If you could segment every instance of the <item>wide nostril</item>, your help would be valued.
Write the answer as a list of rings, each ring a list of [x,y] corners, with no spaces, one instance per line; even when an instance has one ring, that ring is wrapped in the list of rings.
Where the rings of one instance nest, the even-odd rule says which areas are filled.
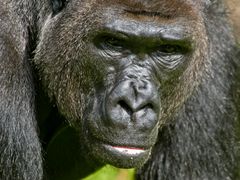
[[[124,100],[120,100],[117,104],[130,116],[134,115],[132,114],[134,113],[141,110],[146,109],[152,109],[152,110],[154,109],[153,104],[149,103],[143,104],[140,106],[136,108],[132,107],[125,102]]]
[[[158,121],[158,118],[160,106],[160,101],[158,93],[155,84],[147,81],[146,82],[134,80],[127,80],[123,81],[116,86],[107,97],[105,109],[106,117],[104,117],[108,126],[110,125],[115,128],[120,128],[124,129],[130,127],[136,127],[140,131],[151,131],[156,125]]]
[[[133,112],[132,108],[124,101],[122,100],[121,99],[118,103],[122,109],[123,109],[127,112],[129,116],[132,116]]]
[[[145,105],[138,110],[145,109],[150,109],[154,110],[153,104],[149,103]]]

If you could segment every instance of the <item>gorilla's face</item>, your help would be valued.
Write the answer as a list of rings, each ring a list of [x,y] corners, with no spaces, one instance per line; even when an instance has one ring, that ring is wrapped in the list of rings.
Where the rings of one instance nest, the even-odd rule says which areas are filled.
[[[177,6],[175,0],[170,3],[166,0],[158,1],[152,1],[147,4],[142,1],[135,4],[127,1],[112,2],[104,1],[98,3],[94,1],[82,2],[74,0],[67,4],[59,13],[56,9],[54,15],[50,14],[43,28],[34,63],[39,67],[39,73],[45,88],[52,99],[57,105],[60,111],[74,128],[79,131],[81,142],[92,157],[99,161],[121,167],[137,167],[143,164],[148,158],[157,138],[159,127],[164,125],[183,103],[198,83],[202,68],[207,58],[199,55],[207,53],[205,40],[202,36],[206,30],[200,25],[201,20],[194,9],[187,2]]]

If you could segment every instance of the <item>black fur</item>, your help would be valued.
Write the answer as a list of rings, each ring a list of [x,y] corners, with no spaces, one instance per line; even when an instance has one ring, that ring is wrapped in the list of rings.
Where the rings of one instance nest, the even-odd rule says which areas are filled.
[[[227,25],[228,21],[226,17],[226,11],[223,7],[221,1],[217,1],[204,11],[205,23],[208,32],[211,66],[205,71],[201,85],[188,100],[172,121],[170,125],[161,129],[158,142],[152,154],[151,160],[138,172],[137,179],[186,180],[200,180],[207,179],[211,180],[230,179],[238,179],[238,157],[237,132],[239,125],[236,104],[239,104],[238,92],[239,86],[236,86],[238,77],[237,73],[239,70],[239,55],[231,31]]]
[[[102,64],[95,62],[89,65],[84,60],[79,64],[69,64],[73,61],[78,62],[80,57],[79,47],[87,54],[88,50],[78,44],[78,39],[86,39],[85,35],[97,24],[101,13],[101,5],[106,1],[96,2],[92,1],[62,0],[0,0],[0,7],[0,180],[39,180],[47,177],[48,172],[44,175],[45,166],[43,164],[48,143],[57,129],[67,122],[79,131],[85,142],[89,142],[84,135],[88,133],[86,122],[81,123],[81,119],[88,113],[87,108],[92,103],[91,98],[95,92],[93,88],[101,86]],[[204,41],[208,55],[203,55],[206,60],[202,73],[199,83],[191,94],[189,98],[181,97],[185,99],[185,103],[171,101],[180,106],[173,110],[174,114],[168,114],[160,127],[157,142],[152,151],[151,157],[137,172],[136,178],[150,180],[225,180],[238,179],[238,152],[236,127],[238,126],[239,93],[237,88],[239,56],[237,57],[236,43],[232,35],[232,31],[229,25],[227,15],[222,0],[214,1],[198,1],[192,0],[191,4],[199,11],[198,17],[204,20],[200,25],[206,29],[207,41],[202,40],[200,36],[198,41]],[[79,94],[71,96],[74,100],[65,99],[65,92],[73,93],[79,87]],[[165,12],[167,19],[175,16],[175,8]],[[137,8],[141,9],[140,3],[152,8],[140,0],[136,2]],[[65,13],[64,9],[70,8],[75,12],[73,14]],[[86,168],[86,172],[79,175],[79,177],[85,176],[92,171]],[[42,98],[50,102],[45,109],[45,102],[40,102]],[[41,87],[49,94],[46,98],[42,93]],[[135,13],[150,14],[145,9]],[[68,22],[62,24],[59,15]],[[82,155],[88,157],[92,155],[87,151]],[[72,83],[72,77],[78,80],[76,84]],[[52,18],[52,24],[48,26],[49,18]],[[47,59],[42,59],[46,54],[50,54]],[[115,134],[109,133],[113,140]],[[59,60],[48,63],[54,58]],[[156,2],[156,11],[160,2]],[[64,117],[59,116],[59,110]],[[96,4],[100,7],[98,12]],[[99,150],[91,150],[95,153]],[[178,9],[184,8],[180,5]],[[71,52],[76,52],[76,56]],[[150,15],[155,16],[154,12]]]

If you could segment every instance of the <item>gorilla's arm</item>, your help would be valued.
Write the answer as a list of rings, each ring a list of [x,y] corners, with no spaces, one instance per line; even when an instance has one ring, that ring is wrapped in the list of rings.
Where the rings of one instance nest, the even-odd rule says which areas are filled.
[[[41,148],[37,136],[34,110],[34,89],[32,73],[29,65],[27,52],[28,42],[28,33],[26,24],[23,25],[22,20],[14,9],[14,7],[10,1],[1,1],[0,4],[0,100],[0,145],[0,179],[5,180],[12,179],[16,180],[37,179],[41,179],[42,175],[41,162]]]

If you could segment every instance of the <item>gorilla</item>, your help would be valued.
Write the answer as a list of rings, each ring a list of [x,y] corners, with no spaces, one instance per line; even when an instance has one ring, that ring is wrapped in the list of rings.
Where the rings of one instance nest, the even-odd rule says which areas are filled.
[[[122,168],[136,168],[136,179],[157,180],[229,180],[238,178],[238,126],[239,92],[238,49],[224,0],[50,0],[0,0],[0,7],[0,180],[39,180],[43,179],[58,180],[76,180],[84,177],[106,164]]]

